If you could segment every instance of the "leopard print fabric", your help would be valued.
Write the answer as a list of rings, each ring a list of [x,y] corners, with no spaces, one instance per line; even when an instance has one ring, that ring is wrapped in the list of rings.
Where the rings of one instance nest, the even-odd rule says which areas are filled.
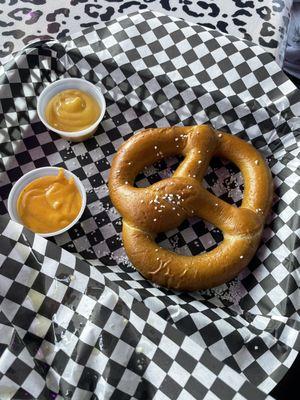
[[[70,34],[96,24],[113,19],[118,16],[141,10],[150,9],[189,20],[213,29],[258,43],[275,56],[278,63],[282,66],[287,35],[287,31],[292,0],[216,0],[212,1],[168,0],[70,0],[70,2],[57,0],[0,0],[0,32],[1,36],[0,47],[0,63],[5,63],[10,58],[12,53],[19,50],[31,41],[41,38],[62,38]]]

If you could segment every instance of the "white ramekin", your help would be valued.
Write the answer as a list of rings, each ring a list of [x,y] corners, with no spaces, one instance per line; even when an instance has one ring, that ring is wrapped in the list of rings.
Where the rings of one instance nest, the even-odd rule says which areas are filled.
[[[8,201],[8,211],[11,219],[21,224],[22,222],[18,215],[17,208],[17,202],[20,194],[23,189],[30,183],[34,180],[41,177],[45,176],[54,175],[58,175],[60,167],[42,167],[31,171],[22,176],[14,185],[9,194]],[[82,201],[82,205],[80,210],[77,216],[69,225],[62,229],[54,232],[48,233],[37,233],[43,237],[49,237],[58,235],[65,232],[78,222],[81,217],[86,206],[86,192],[84,187],[78,177],[71,172],[67,170],[63,169],[65,175],[67,179],[74,178],[74,181],[81,195]]]
[[[47,129],[57,133],[63,138],[67,140],[77,142],[85,140],[93,135],[104,116],[106,108],[105,99],[99,87],[92,83],[84,79],[76,78],[63,78],[50,84],[45,88],[43,90],[37,100],[37,111],[39,118],[47,128]],[[77,89],[88,93],[95,98],[99,105],[100,109],[100,113],[99,117],[93,125],[83,130],[75,132],[67,132],[59,130],[51,126],[47,121],[45,117],[45,110],[48,103],[55,95],[64,90],[68,90],[69,89]]]

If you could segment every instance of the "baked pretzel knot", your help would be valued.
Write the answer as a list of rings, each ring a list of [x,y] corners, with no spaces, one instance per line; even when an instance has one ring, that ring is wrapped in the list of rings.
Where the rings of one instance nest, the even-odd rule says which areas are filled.
[[[129,259],[142,275],[160,285],[179,290],[197,290],[216,286],[233,278],[249,263],[259,244],[265,220],[272,201],[272,181],[270,171],[260,153],[244,141],[230,134],[217,132],[207,125],[187,127],[178,126],[167,128],[147,129],[133,136],[122,145],[114,158],[110,172],[109,189],[112,202],[123,217],[123,243]],[[211,251],[195,256],[180,255],[162,248],[154,241],[157,233],[173,229],[182,223],[184,219],[195,215],[217,226],[223,233],[224,241]],[[213,156],[226,158],[236,164],[243,174],[245,187],[242,205],[238,208],[219,199],[204,188],[201,183],[210,161]],[[166,157],[182,154],[184,159],[171,178],[164,179],[146,188],[134,188],[135,177],[144,167]]]

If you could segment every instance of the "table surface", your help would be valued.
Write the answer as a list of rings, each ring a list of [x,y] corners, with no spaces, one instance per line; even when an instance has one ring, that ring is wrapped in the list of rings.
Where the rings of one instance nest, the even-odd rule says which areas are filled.
[[[278,63],[282,65],[287,37],[288,18],[293,0],[278,1],[266,0],[226,0],[204,1],[176,0],[143,0],[139,1],[119,0],[96,0],[88,2],[87,0],[70,0],[70,3],[59,0],[3,0],[1,5],[0,18],[0,59],[2,63],[6,62],[12,53],[19,50],[30,41],[42,37],[51,37],[60,38],[100,22],[110,20],[122,15],[145,9],[150,9],[198,23],[219,31],[252,41],[262,46],[269,52],[274,55]]]

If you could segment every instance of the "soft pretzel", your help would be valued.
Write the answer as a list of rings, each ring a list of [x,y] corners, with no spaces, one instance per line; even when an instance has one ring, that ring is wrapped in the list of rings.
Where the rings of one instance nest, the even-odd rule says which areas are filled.
[[[265,220],[271,206],[273,189],[270,171],[260,153],[251,145],[233,135],[216,131],[206,125],[186,127],[177,126],[166,128],[147,129],[133,136],[120,147],[112,163],[109,180],[109,192],[113,203],[123,218],[123,239],[124,247],[130,260],[143,276],[160,285],[179,290],[197,290],[213,287],[232,279],[249,263],[259,244]],[[162,248],[154,241],[157,233],[174,229],[190,216],[197,216],[217,226],[223,233],[224,241],[211,251],[195,256],[180,255]],[[211,158],[216,156],[228,159],[238,166],[244,177],[244,193],[241,207],[237,208],[211,194],[201,184]],[[164,179],[146,188],[134,187],[135,178],[144,167],[167,157],[182,154],[184,159],[171,178]]]

